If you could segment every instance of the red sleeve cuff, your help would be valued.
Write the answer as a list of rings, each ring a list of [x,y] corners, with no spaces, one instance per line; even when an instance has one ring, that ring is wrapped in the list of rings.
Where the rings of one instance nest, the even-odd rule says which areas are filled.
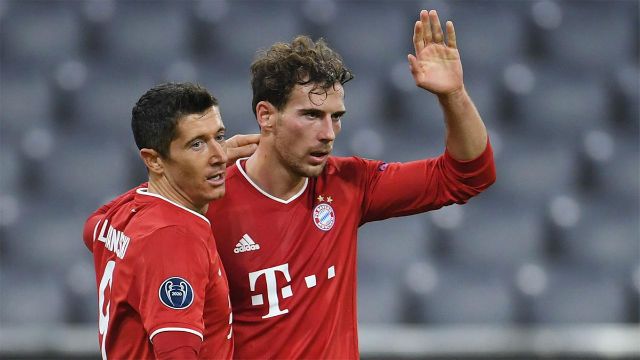
[[[202,342],[200,338],[190,333],[169,331],[161,333],[154,337],[153,348],[157,359],[167,360],[180,359],[197,359]]]
[[[447,164],[457,172],[464,173],[475,173],[485,168],[487,164],[493,162],[493,153],[489,138],[487,138],[487,143],[484,152],[474,159],[470,160],[462,161],[454,159],[446,148],[445,152],[444,157]]]

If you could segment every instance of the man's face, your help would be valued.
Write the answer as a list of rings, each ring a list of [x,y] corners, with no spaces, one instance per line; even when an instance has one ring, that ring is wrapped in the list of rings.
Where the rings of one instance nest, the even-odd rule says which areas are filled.
[[[345,114],[344,93],[343,86],[337,83],[325,92],[321,89],[314,89],[314,84],[296,85],[293,89],[289,99],[284,108],[278,112],[278,116],[274,130],[274,143],[275,151],[281,162],[290,172],[303,177],[314,177],[319,175],[323,169],[332,150],[334,141],[341,128],[341,117]]]
[[[218,107],[214,106],[202,113],[187,115],[178,120],[175,137],[170,144],[168,157],[162,159],[164,164],[165,176],[177,191],[188,201],[197,208],[201,208],[213,200],[221,198],[225,192],[224,180],[227,158],[225,150],[224,126],[222,122]]]

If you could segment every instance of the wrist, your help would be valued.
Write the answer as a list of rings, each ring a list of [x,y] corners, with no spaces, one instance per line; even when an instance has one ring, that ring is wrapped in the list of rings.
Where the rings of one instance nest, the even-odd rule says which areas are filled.
[[[438,99],[442,105],[448,104],[457,103],[464,99],[469,97],[463,84],[461,87],[451,91],[441,94],[437,94]]]

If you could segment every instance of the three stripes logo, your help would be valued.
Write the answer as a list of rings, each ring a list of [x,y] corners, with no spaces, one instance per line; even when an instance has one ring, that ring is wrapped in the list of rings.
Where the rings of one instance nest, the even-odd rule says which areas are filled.
[[[240,241],[239,241],[234,249],[234,253],[238,254],[239,253],[253,251],[258,250],[260,249],[260,245],[254,242],[254,240],[247,234],[245,234]]]

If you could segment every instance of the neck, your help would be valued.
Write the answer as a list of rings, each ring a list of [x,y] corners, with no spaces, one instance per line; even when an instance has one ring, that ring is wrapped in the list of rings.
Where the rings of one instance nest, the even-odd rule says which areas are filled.
[[[208,205],[198,206],[176,187],[165,177],[160,177],[150,176],[148,187],[148,192],[160,195],[184,207],[204,215],[207,211]]]
[[[283,200],[287,200],[300,191],[304,185],[306,178],[293,173],[282,164],[275,154],[275,151],[270,151],[259,145],[256,151],[247,161],[245,167],[246,172],[250,179],[264,191],[273,196]]]

